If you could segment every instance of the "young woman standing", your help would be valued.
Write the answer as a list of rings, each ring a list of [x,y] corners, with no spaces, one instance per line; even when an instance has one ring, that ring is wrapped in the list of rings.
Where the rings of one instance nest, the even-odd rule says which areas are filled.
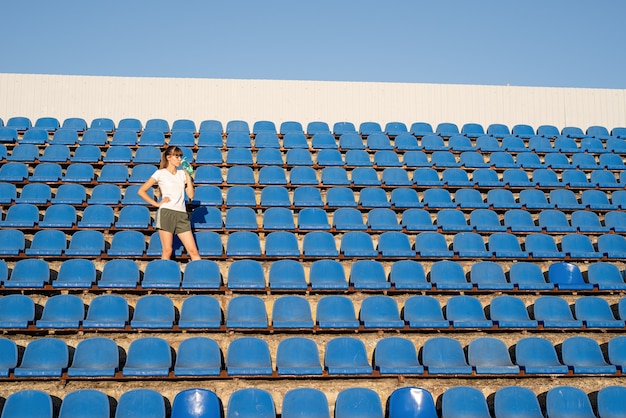
[[[199,260],[200,256],[192,233],[190,219],[186,209],[185,194],[191,200],[194,195],[193,181],[188,173],[184,170],[179,170],[182,158],[182,151],[179,147],[171,146],[162,153],[160,168],[138,189],[138,195],[149,204],[158,208],[156,219],[156,226],[162,246],[162,259],[170,259],[172,255],[174,234],[178,236],[192,260]],[[157,202],[148,195],[147,190],[156,185],[160,188],[161,200]]]

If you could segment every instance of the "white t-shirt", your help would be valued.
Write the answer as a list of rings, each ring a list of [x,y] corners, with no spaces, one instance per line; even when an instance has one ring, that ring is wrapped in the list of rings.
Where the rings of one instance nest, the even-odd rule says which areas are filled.
[[[185,197],[185,190],[186,176],[184,170],[177,170],[175,175],[173,174],[166,169],[158,169],[151,177],[155,179],[161,191],[162,199],[167,196],[171,201],[164,203],[159,207],[184,212],[186,212]]]

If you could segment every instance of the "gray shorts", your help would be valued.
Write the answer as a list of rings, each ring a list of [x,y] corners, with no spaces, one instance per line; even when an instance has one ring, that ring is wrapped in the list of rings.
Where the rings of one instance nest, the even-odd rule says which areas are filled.
[[[165,208],[159,208],[156,217],[156,228],[159,229],[170,232],[173,234],[179,234],[184,232],[191,231],[189,215],[187,212],[182,212]]]

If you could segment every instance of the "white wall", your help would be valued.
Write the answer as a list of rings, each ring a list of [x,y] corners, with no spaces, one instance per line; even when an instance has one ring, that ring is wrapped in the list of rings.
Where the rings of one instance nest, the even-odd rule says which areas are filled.
[[[216,119],[225,122],[239,118],[252,124],[258,120],[271,120],[278,125],[285,120],[297,120],[305,126],[309,121],[322,120],[332,124],[337,121],[350,121],[357,125],[364,121],[375,121],[384,124],[392,120],[408,124],[418,121],[430,122],[434,126],[441,122],[453,122],[461,126],[467,122],[480,123],[486,128],[490,123],[504,123],[510,127],[521,122],[535,127],[548,123],[557,127],[576,126],[586,129],[590,125],[603,125],[610,129],[617,126],[626,126],[626,90],[422,84],[255,80],[150,78],[38,75],[22,74],[0,74],[0,117],[6,121],[11,116],[28,116],[33,122],[41,116],[54,116],[61,121],[68,117],[83,117],[89,124],[93,118],[108,117],[116,121],[130,116],[145,121],[152,118],[163,118],[171,123],[177,119],[193,119],[197,124],[206,119]]]

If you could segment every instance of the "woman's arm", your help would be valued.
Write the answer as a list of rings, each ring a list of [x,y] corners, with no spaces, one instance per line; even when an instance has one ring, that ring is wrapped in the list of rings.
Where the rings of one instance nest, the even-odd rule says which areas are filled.
[[[185,174],[186,179],[185,186],[185,191],[187,196],[189,200],[193,199],[194,195],[194,187],[193,180],[189,174],[185,171],[183,171]]]
[[[155,179],[151,177],[141,186],[137,192],[138,195],[145,201],[149,204],[156,207],[159,207],[161,203],[153,199],[148,195],[147,190],[157,184],[157,183]]]

